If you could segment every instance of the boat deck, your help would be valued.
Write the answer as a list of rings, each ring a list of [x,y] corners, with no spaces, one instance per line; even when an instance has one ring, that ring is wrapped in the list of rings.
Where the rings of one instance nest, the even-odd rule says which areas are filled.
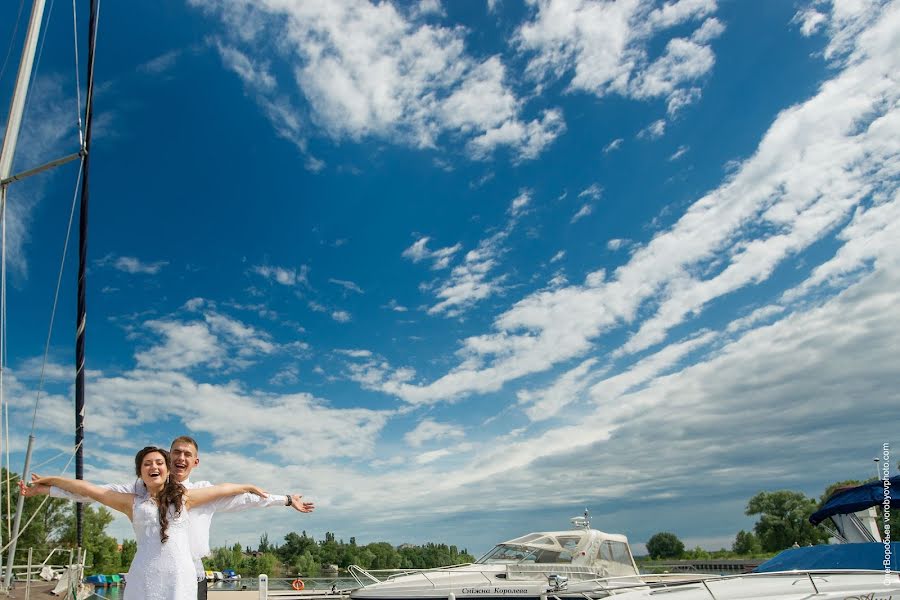
[[[31,583],[29,593],[31,598],[43,599],[50,598],[57,598],[51,594],[57,582],[35,581]],[[0,590],[0,598],[8,598],[20,600],[26,598],[26,586],[24,582],[16,582],[15,586],[10,590],[8,595],[4,592]]]

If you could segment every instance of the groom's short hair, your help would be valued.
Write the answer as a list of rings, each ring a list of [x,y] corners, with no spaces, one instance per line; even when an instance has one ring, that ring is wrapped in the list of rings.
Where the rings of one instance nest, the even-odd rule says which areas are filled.
[[[187,435],[183,435],[176,438],[172,441],[170,447],[174,447],[174,445],[180,442],[189,443],[194,447],[196,452],[199,453],[199,448],[197,443],[195,439]]]

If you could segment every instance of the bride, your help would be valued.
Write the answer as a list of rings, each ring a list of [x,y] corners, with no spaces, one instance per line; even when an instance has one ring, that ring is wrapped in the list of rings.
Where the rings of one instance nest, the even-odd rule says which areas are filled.
[[[42,477],[32,474],[32,484],[54,486],[74,494],[88,497],[127,515],[132,522],[137,543],[137,551],[126,577],[125,600],[193,600],[197,594],[196,575],[190,548],[188,521],[190,509],[225,497],[246,493],[266,496],[265,492],[253,485],[223,484],[208,487],[187,489],[169,476],[169,453],[163,449],[151,446],[139,451],[135,457],[135,472],[143,484],[138,486],[135,494],[121,493],[83,481],[60,477]],[[20,488],[26,487],[20,480]]]

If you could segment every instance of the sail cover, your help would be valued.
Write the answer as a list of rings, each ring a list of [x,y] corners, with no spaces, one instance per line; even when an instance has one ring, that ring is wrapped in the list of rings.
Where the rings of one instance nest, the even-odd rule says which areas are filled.
[[[832,495],[819,510],[813,513],[808,519],[814,526],[834,515],[855,513],[883,503],[885,498],[885,489],[884,480],[879,479],[859,486],[843,490]],[[900,489],[900,474],[889,479],[890,488]]]

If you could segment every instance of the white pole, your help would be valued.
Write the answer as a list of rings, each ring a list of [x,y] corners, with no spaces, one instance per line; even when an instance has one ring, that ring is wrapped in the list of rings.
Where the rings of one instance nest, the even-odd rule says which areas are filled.
[[[265,574],[260,574],[258,579],[259,585],[259,600],[268,600],[268,576]]]
[[[40,27],[43,16],[45,0],[34,0],[31,14],[11,104],[2,149],[0,153],[0,179],[5,179],[10,175],[22,118],[40,31]]]
[[[0,180],[7,179],[11,172],[34,62],[46,0],[34,0],[12,99],[0,156]],[[19,497],[16,524],[12,534],[3,589],[9,590],[11,584],[12,574],[19,523],[24,498]],[[6,192],[4,188],[0,194],[0,215],[3,219],[3,228],[5,233],[6,203]],[[3,369],[3,358],[6,348],[0,350],[0,410],[4,404],[2,375]],[[0,328],[0,339],[5,334],[5,320]],[[5,275],[5,253],[4,251],[2,268]],[[5,292],[1,304],[5,310]],[[28,474],[23,471],[22,478],[26,478]],[[5,311],[3,309],[1,317],[5,319]],[[7,446],[9,441],[7,436]]]

